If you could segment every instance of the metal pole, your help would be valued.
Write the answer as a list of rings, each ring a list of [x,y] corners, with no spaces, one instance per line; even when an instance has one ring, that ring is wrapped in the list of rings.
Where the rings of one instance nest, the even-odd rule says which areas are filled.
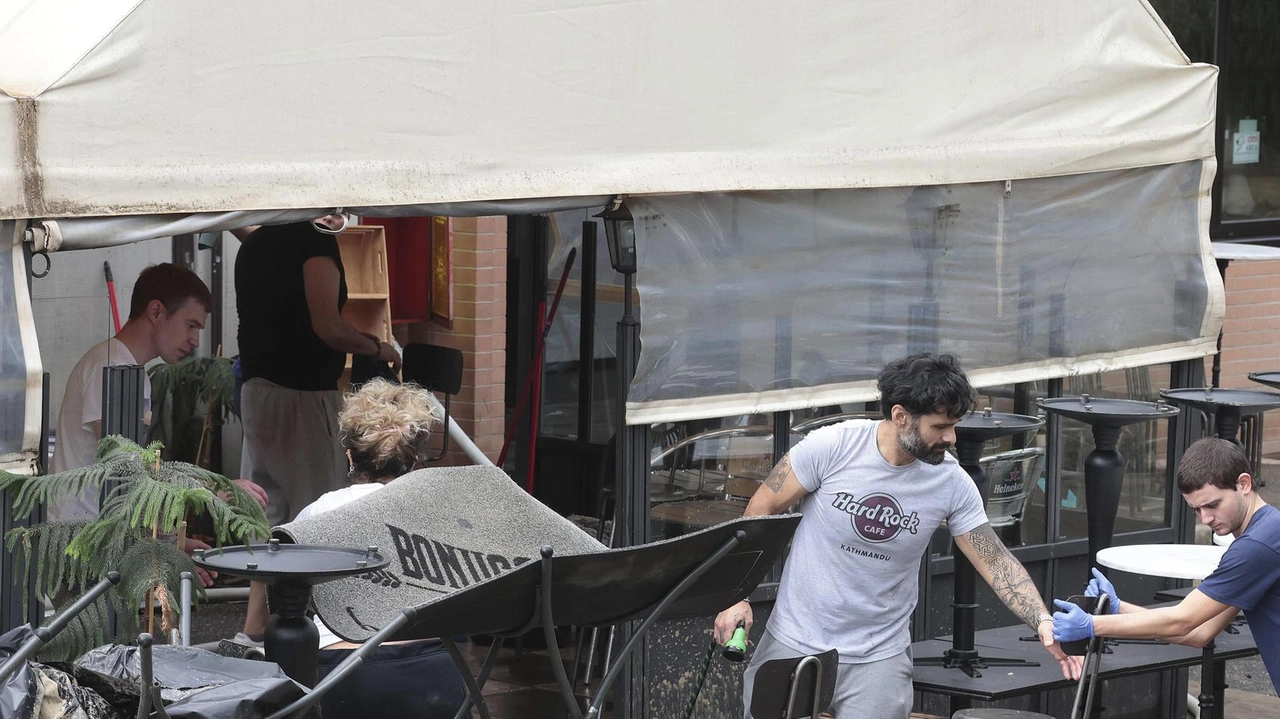
[[[591,425],[593,416],[596,300],[596,267],[598,252],[597,225],[595,221],[587,220],[582,225],[582,265],[580,271],[581,277],[578,391],[578,441],[591,442]]]
[[[194,578],[191,572],[181,572],[180,577],[180,598],[181,606],[180,629],[181,646],[190,646],[191,642],[192,583]]]
[[[1221,358],[1224,333],[1221,327],[1217,338],[1216,351],[1213,357],[1211,375],[1211,386],[1215,388],[1220,387],[1221,365]],[[1219,259],[1217,265],[1225,292],[1226,276],[1226,271],[1230,262],[1229,260]]]
[[[618,410],[617,418],[618,455],[616,483],[622,529],[620,546],[634,546],[646,543],[649,533],[649,489],[647,465],[647,426],[629,426],[626,421],[625,407],[629,389],[635,370],[639,346],[639,323],[633,313],[634,276],[624,272],[624,311],[617,328],[617,359],[618,377],[616,401]],[[636,719],[645,716],[647,707],[646,650],[642,641],[634,652],[627,656],[622,670],[625,680],[618,683],[619,693],[616,704],[619,719]],[[618,639],[625,646],[635,634],[635,622],[619,625]]]

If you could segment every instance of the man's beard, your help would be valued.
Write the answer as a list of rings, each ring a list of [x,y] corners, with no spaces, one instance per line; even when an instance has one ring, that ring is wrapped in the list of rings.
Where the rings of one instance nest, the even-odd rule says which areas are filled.
[[[919,420],[913,420],[907,428],[899,434],[899,443],[901,448],[915,458],[932,465],[939,465],[946,459],[946,450],[950,445],[946,443],[941,443],[930,446],[925,442],[918,429]]]

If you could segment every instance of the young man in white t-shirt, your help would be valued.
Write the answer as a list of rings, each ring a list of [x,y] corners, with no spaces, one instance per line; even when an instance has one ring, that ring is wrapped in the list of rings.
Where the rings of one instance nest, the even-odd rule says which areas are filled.
[[[61,472],[90,465],[95,461],[97,444],[102,435],[102,401],[103,369],[108,366],[144,365],[158,357],[169,363],[176,363],[198,348],[200,333],[213,306],[212,295],[200,277],[187,268],[170,263],[149,266],[139,276],[133,288],[128,319],[115,336],[91,348],[74,367],[70,374],[59,413],[52,472]],[[49,517],[52,521],[86,519],[97,516],[98,498],[96,490],[89,496],[74,497],[50,508]],[[144,412],[149,404],[150,386],[144,374]]]
[[[784,457],[750,501],[744,516],[780,514],[799,502],[802,514],[780,582],[778,597],[763,636],[744,675],[744,715],[749,718],[755,672],[765,661],[838,650],[840,663],[831,713],[837,716],[908,717],[913,704],[909,622],[917,597],[919,563],[935,530],[945,519],[957,545],[1010,610],[1038,633],[1048,652],[1062,664],[1064,675],[1078,678],[1079,663],[1067,658],[1052,637],[1052,618],[1024,567],[1004,547],[988,523],[978,488],[946,449],[955,442],[955,425],[971,408],[975,394],[954,356],[925,353],[890,362],[878,377],[884,421],[856,420],[815,430]],[[723,644],[741,621],[750,629],[753,613],[745,600],[721,612],[715,620],[715,639]]]

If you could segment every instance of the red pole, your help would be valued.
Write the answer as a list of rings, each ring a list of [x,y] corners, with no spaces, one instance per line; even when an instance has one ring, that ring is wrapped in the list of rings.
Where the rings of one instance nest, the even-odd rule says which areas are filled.
[[[544,351],[545,341],[553,322],[572,267],[576,258],[577,249],[573,248],[569,252],[550,310],[537,339],[533,361],[528,374],[525,379],[507,430],[503,446],[496,464],[500,467],[504,466],[506,455],[514,438],[515,428],[529,394],[535,374],[540,376],[541,359]]]
[[[106,280],[106,284],[115,332],[119,332],[121,328],[121,324],[119,315],[112,271],[108,262],[104,261],[104,271]]]

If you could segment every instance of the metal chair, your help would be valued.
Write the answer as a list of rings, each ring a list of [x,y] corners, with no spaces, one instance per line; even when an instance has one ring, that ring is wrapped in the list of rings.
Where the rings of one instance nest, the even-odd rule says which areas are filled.
[[[753,687],[751,706],[751,715],[756,719],[791,719],[795,717],[813,717],[829,708],[833,699],[838,667],[838,653],[835,648],[821,654],[766,661],[757,670]]]
[[[121,580],[118,572],[107,572],[107,576],[92,588],[88,592],[60,614],[47,626],[35,628],[31,637],[18,650],[14,652],[0,669],[0,684],[19,669],[45,645],[68,626],[73,619]]]
[[[413,382],[427,389],[444,394],[444,414],[442,426],[449,427],[450,398],[459,392],[462,384],[463,368],[463,353],[458,349],[422,343],[409,343],[404,346],[402,361],[402,376],[404,381]],[[442,432],[442,445],[438,454],[427,459],[429,461],[438,461],[444,457],[449,447],[449,432]]]

